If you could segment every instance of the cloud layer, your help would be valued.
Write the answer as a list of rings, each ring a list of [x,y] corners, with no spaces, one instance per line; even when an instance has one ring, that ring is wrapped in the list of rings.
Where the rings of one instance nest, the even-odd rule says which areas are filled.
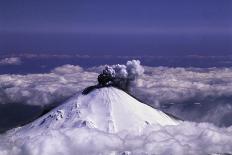
[[[42,106],[57,103],[59,103],[73,95],[83,90],[87,86],[92,85],[96,83],[96,78],[98,74],[93,72],[89,73],[78,66],[68,65],[64,65],[64,66],[56,68],[50,73],[44,74],[39,74],[17,75],[0,75],[0,103],[3,104],[12,103],[16,103]]]
[[[206,121],[212,122],[220,126],[227,126],[232,124],[227,118],[232,116],[231,110],[232,108],[232,68],[210,68],[206,69],[194,68],[179,68],[157,67],[145,67],[145,72],[143,76],[139,79],[136,87],[133,87],[132,92],[135,96],[155,107],[166,111],[186,120],[187,119],[193,121]]]
[[[0,59],[0,65],[20,65],[22,62],[20,58],[18,57],[8,57],[10,58],[6,58]]]
[[[144,92],[145,91],[154,95],[154,99],[161,101],[170,101],[168,100],[177,101],[183,101],[187,99],[196,97],[197,96],[202,98],[212,96],[232,96],[232,68],[210,68],[206,69],[194,68],[179,68],[157,67],[146,67],[146,71],[144,75],[141,79],[141,83],[139,84],[138,89]]]
[[[176,126],[151,126],[145,129],[143,133],[139,135],[133,133],[123,132],[112,134],[93,129],[83,128],[62,128],[58,130],[49,130],[41,135],[39,131],[27,133],[27,136],[13,135],[10,133],[1,137],[0,142],[0,155],[50,155],[69,155],[78,154],[83,155],[88,154],[95,155],[104,154],[106,155],[111,154],[129,155],[154,154],[165,155],[169,154],[176,155],[180,155],[184,154],[191,155],[201,155],[217,153],[232,153],[232,128],[218,128],[210,124],[204,123],[199,124],[187,122],[184,122]]]

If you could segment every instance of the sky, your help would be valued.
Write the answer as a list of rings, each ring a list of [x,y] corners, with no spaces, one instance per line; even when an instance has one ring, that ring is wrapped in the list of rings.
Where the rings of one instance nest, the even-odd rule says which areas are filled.
[[[72,0],[66,1],[62,0],[36,1],[25,0],[17,1],[18,0],[8,1],[0,1],[0,52],[49,52],[74,53],[94,55],[102,54],[117,55],[140,55],[144,54],[149,55],[228,55],[231,53],[232,33],[232,0],[203,0],[205,1],[197,0],[193,1],[187,0],[148,0],[144,1],[138,0],[120,0],[116,1],[108,0],[102,0],[98,1],[90,0]]]

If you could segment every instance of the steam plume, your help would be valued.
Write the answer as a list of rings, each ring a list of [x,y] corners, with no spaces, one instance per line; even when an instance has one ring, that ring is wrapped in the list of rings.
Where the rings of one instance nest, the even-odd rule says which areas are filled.
[[[109,66],[107,65],[100,75],[99,74],[98,79],[99,85],[103,86],[112,85],[117,87],[123,90],[128,91],[129,91],[129,85],[133,83],[135,83],[139,76],[143,75],[144,71],[144,69],[141,65],[139,60],[138,60],[127,61],[126,65],[120,65],[120,64]]]

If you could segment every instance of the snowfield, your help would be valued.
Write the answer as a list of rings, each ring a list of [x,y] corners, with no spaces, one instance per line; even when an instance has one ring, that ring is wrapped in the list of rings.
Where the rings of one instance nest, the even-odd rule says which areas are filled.
[[[114,133],[126,130],[131,132],[140,133],[145,127],[153,124],[166,125],[176,125],[179,121],[175,120],[164,113],[158,110],[152,108],[138,101],[123,91],[113,87],[105,87],[93,91],[86,95],[81,94],[72,98],[68,101],[35,121],[17,131],[17,133],[21,135],[30,134],[30,131],[35,131],[33,130],[44,132],[49,129],[72,128],[83,128],[81,127],[93,128],[110,133]]]
[[[158,154],[165,155],[170,154],[177,155],[196,154],[201,155],[217,153],[232,153],[232,127],[224,128],[219,128],[207,123],[200,123],[200,124],[175,120],[159,110],[154,109],[138,101],[126,93],[116,88],[110,87],[95,90],[86,95],[79,95],[75,96],[60,106],[33,122],[25,126],[11,130],[0,138],[0,155],[83,155],[90,154],[103,155],[114,154],[125,155]]]

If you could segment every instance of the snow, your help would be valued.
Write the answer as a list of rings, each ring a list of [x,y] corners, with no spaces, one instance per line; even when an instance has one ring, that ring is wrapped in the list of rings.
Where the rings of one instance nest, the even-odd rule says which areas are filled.
[[[104,87],[106,88],[97,89],[93,91],[86,95],[80,94],[72,98],[65,103],[50,112],[37,120],[26,126],[21,128],[18,132],[28,133],[34,130],[44,132],[48,129],[57,129],[70,127],[73,128],[79,128],[84,127],[91,128],[95,128],[102,131],[110,133],[116,133],[124,130],[133,132],[137,133],[141,133],[143,129],[150,125],[174,125],[178,124],[178,121],[170,117],[166,114],[161,111],[152,108],[140,102],[134,98],[123,91],[113,87]]]

